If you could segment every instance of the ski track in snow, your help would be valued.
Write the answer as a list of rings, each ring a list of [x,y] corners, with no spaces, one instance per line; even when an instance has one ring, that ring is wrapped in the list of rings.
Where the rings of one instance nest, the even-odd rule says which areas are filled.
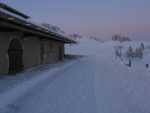
[[[120,61],[114,57],[114,52],[113,48],[114,46],[110,43],[106,43],[96,46],[101,48],[95,54],[88,57],[83,58],[79,60],[73,61],[69,64],[65,65],[61,68],[55,69],[49,71],[45,71],[42,75],[30,80],[24,82],[18,86],[11,90],[0,95],[0,113],[150,113],[150,74],[149,76],[150,71],[149,69],[138,67],[133,66],[130,68],[120,63]],[[88,50],[87,51],[83,50],[86,54],[90,54]],[[83,45],[87,48],[89,46]]]

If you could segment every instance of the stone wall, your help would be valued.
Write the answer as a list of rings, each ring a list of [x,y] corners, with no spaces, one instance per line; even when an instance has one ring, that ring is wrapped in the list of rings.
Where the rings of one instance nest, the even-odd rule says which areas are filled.
[[[22,42],[23,48],[23,66],[24,70],[28,69],[35,66],[40,65],[40,42],[39,38],[35,37],[24,37]]]
[[[59,58],[60,53],[62,53],[62,57],[64,54],[64,44],[60,42],[56,41],[49,40],[47,39],[43,39],[42,37],[28,36],[24,37],[24,34],[20,32],[0,32],[0,75],[4,75],[8,74],[9,66],[9,58],[8,53],[9,43],[13,38],[17,38],[22,44],[23,52],[23,69],[25,70],[36,66],[41,65],[41,39],[43,40],[44,44],[44,64],[54,63],[60,60],[60,56]],[[60,47],[61,45],[61,49]],[[60,52],[61,50],[62,52]]]

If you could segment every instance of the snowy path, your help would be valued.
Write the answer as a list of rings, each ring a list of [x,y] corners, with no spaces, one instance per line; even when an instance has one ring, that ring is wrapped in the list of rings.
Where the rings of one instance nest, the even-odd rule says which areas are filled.
[[[19,97],[11,104],[7,107],[7,111],[6,109],[5,113],[33,113],[92,113],[92,112],[96,113],[96,103],[94,87],[94,74],[93,67],[89,59],[81,61],[80,61],[73,65],[64,69],[59,71],[52,76],[48,77],[47,79],[40,82],[39,84],[32,88],[30,90]]]

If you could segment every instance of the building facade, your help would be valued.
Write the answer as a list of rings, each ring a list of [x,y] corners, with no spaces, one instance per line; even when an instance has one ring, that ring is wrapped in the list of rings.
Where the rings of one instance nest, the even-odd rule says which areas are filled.
[[[13,74],[39,65],[53,63],[64,59],[64,44],[67,43],[75,43],[74,41],[49,30],[40,26],[34,24],[28,21],[29,17],[10,7],[4,4],[0,3],[0,76],[6,75],[9,74]]]

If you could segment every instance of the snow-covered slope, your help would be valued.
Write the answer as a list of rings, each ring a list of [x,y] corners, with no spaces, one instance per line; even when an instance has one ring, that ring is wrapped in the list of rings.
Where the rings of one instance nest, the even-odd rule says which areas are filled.
[[[65,52],[66,54],[79,55],[89,55],[94,54],[98,52],[100,47],[101,47],[102,42],[100,41],[95,40],[90,38],[78,38],[76,39],[78,43],[79,44],[68,45],[70,44],[66,45],[65,46]]]
[[[108,53],[106,54],[113,56],[111,57],[115,57],[115,49],[117,46],[121,46],[123,47],[121,51],[123,55],[122,56],[123,59],[121,60],[125,61],[123,63],[127,62],[127,60],[125,56],[126,56],[126,52],[130,46],[133,48],[133,52],[134,51],[141,46],[142,42],[144,44],[145,48],[145,50],[143,52],[143,59],[141,60],[135,58],[131,60],[136,64],[140,63],[142,63],[138,65],[145,65],[146,63],[150,64],[150,59],[149,61],[150,55],[150,42],[136,41],[124,41],[126,42],[111,41],[103,42],[91,39],[92,38],[77,38],[78,44],[69,45],[65,45],[65,52],[66,54],[77,55],[101,55],[105,53]]]
[[[130,45],[133,49],[133,51],[134,51],[141,46],[142,42],[144,44],[145,48],[145,50],[143,50],[143,57],[142,59],[134,58],[131,59],[133,68],[135,68],[135,71],[139,69],[141,69],[146,68],[146,64],[148,64],[150,67],[150,42],[136,41],[127,41],[123,42],[113,41],[102,42],[98,41],[88,38],[80,38],[78,39],[79,43],[76,45],[66,45],[66,54],[80,55],[99,56],[108,56],[112,58],[114,58],[115,61],[120,63],[120,64],[124,66],[125,65],[129,63],[129,59],[126,56],[126,52]],[[122,46],[123,47],[121,51],[122,53],[122,62],[120,58],[116,58],[115,52],[115,48],[118,46]]]

